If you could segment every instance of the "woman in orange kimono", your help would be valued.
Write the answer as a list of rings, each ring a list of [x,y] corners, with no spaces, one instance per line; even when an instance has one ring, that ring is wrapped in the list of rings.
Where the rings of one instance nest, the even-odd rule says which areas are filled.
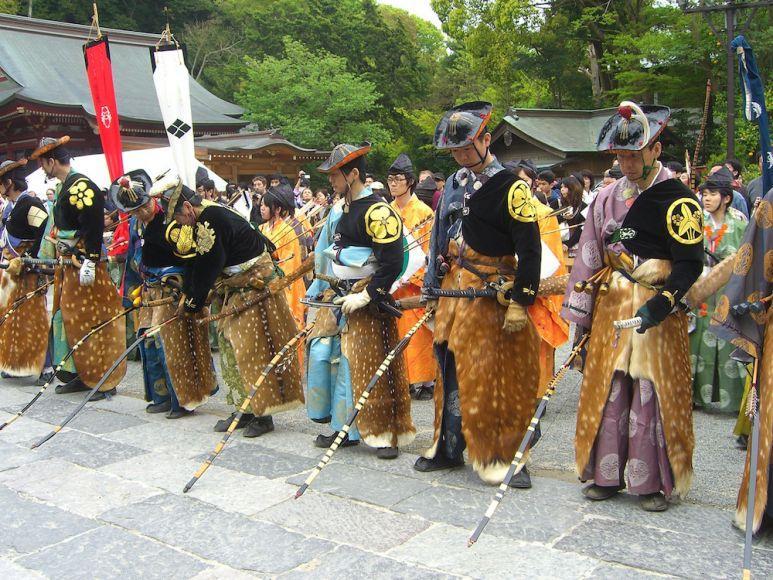
[[[395,284],[398,288],[392,293],[395,300],[420,295],[425,271],[426,256],[429,251],[430,236],[434,215],[430,207],[421,201],[413,192],[416,184],[412,163],[406,154],[400,154],[388,171],[387,183],[393,199],[391,205],[401,216],[409,242],[413,247],[413,255],[409,255],[409,266]],[[419,400],[429,400],[433,398],[435,371],[435,360],[433,352],[433,331],[424,324],[412,338],[405,351],[405,357],[412,398]],[[397,322],[400,335],[405,335],[424,313],[424,309],[405,310],[402,316]],[[422,266],[415,271],[411,266],[419,249],[424,253],[424,259],[420,260]],[[432,179],[433,190],[435,185]]]
[[[294,197],[291,187],[284,185],[270,187],[262,199],[260,209],[262,218],[266,222],[259,226],[259,231],[277,247],[275,254],[278,265],[286,275],[298,270],[301,266],[303,259],[301,240],[288,220],[295,210],[294,203]],[[305,294],[305,288],[303,280],[299,279],[286,289],[287,299],[294,317],[299,325],[304,326],[305,306],[300,302]]]

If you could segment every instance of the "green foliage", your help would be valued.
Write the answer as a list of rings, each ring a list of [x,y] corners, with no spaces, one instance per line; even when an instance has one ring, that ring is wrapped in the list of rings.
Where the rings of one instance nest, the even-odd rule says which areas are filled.
[[[735,157],[740,161],[744,168],[743,175],[746,183],[760,174],[757,164],[758,156],[761,150],[760,145],[760,135],[758,125],[747,121],[744,115],[740,94],[736,94],[735,135]],[[714,129],[712,133],[712,145],[709,152],[708,167],[723,163],[726,157],[726,135],[725,128],[727,121],[726,99],[724,93],[717,96],[715,107],[716,112]],[[773,86],[767,84],[765,92],[765,98],[769,113],[773,103]]]
[[[339,141],[356,143],[361,141],[386,142],[391,136],[375,119],[380,94],[376,90],[375,84],[348,70],[344,59],[324,51],[312,52],[301,43],[286,36],[284,40],[284,53],[282,57],[266,56],[260,61],[247,57],[245,82],[237,95],[237,101],[246,109],[246,118],[264,128],[279,127],[284,136],[307,147],[328,148]]]
[[[20,4],[19,0],[0,0],[0,13],[9,14],[13,14],[17,13],[20,9]]]
[[[377,143],[372,154],[371,165],[383,174],[400,153],[408,153],[411,158],[417,173],[423,169],[450,173],[455,165],[451,156],[447,153],[438,151],[433,144],[434,131],[440,115],[434,110],[422,109],[401,109],[395,111],[399,116],[399,132],[394,140],[381,144]]]
[[[123,0],[99,0],[98,5],[101,26],[106,27],[155,33],[161,33],[167,21],[162,8],[168,7],[169,21],[174,31],[182,28],[186,23],[205,19],[217,9],[217,0],[166,0],[162,3],[151,0],[134,0],[130,3]],[[33,0],[33,17],[79,24],[90,24],[93,10],[91,2],[80,0]],[[27,16],[28,1],[20,1],[18,11]]]
[[[724,158],[726,68],[724,47],[702,15],[685,15],[673,0],[431,0],[446,36],[432,25],[400,9],[366,0],[167,0],[163,3],[147,0],[99,0],[101,26],[160,33],[166,22],[165,5],[174,35],[187,45],[188,64],[194,77],[216,95],[245,104],[250,118],[262,127],[280,127],[287,137],[303,146],[328,148],[334,142],[368,139],[375,143],[371,164],[375,173],[381,175],[399,152],[409,153],[417,166],[450,171],[454,162],[446,155],[438,155],[432,146],[433,127],[444,110],[462,101],[484,99],[496,105],[492,128],[509,107],[588,108],[612,106],[624,99],[662,103],[681,110],[671,124],[682,142],[669,154],[681,158],[685,149],[694,150],[707,79],[711,79],[716,100],[701,159]],[[746,35],[754,48],[762,75],[773,69],[773,11],[759,10],[752,19],[748,10],[738,11],[738,26],[750,23]],[[92,3],[81,0],[34,0],[34,17],[89,24]],[[738,117],[736,156],[747,162],[756,153],[756,129]],[[26,15],[26,0],[0,0],[0,10]],[[714,26],[723,34],[722,14],[711,16]]]

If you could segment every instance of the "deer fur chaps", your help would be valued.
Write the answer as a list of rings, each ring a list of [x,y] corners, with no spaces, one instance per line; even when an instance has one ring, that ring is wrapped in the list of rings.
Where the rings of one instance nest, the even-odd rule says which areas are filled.
[[[25,301],[0,325],[0,369],[12,376],[39,376],[45,363],[48,340],[49,317],[46,308],[46,293],[41,293]],[[40,283],[38,274],[28,273],[13,276],[3,269],[0,273],[0,319],[5,316],[13,303],[38,287]]]
[[[220,329],[233,348],[239,373],[248,392],[256,383],[263,369],[278,351],[298,333],[297,325],[287,302],[286,293],[282,291],[271,295],[259,303],[245,310],[222,319]],[[264,383],[259,387],[251,405],[253,414],[259,417],[294,408],[304,403],[300,363],[295,348],[266,378]],[[259,290],[245,288],[238,291],[229,293],[224,300],[222,311],[240,306],[258,296]]]
[[[435,317],[435,344],[446,344],[455,359],[462,421],[462,431],[467,447],[468,457],[481,479],[490,485],[502,482],[533,415],[539,380],[539,357],[540,339],[531,319],[522,331],[508,334],[502,329],[506,308],[490,297],[472,299],[440,298]],[[467,247],[463,257],[493,281],[504,271],[514,272],[515,262],[513,257],[495,258],[482,255]],[[471,287],[481,289],[484,282],[477,276],[450,259],[451,269],[443,278],[442,289],[463,290]],[[444,399],[443,377],[439,371],[434,392],[435,409],[434,444],[423,456],[433,458],[437,451],[443,417]],[[454,257],[458,255],[458,246],[452,240],[449,253]]]
[[[70,347],[95,327],[121,312],[121,298],[107,271],[106,264],[102,262],[96,264],[96,277],[92,286],[82,286],[79,281],[79,269],[68,264],[57,269],[55,276],[54,306],[53,311],[61,310],[67,340]],[[93,335],[74,352],[73,357],[78,375],[86,386],[94,387],[108,369],[126,348],[125,317],[121,317]],[[108,391],[116,387],[123,378],[126,371],[125,359],[113,372],[99,390]]]
[[[609,292],[596,297],[591,335],[581,388],[575,438],[576,470],[581,477],[590,460],[615,371],[621,371],[636,379],[652,380],[658,400],[669,462],[674,476],[674,494],[684,497],[690,489],[693,471],[692,460],[694,441],[692,418],[692,380],[686,314],[681,311],[671,314],[659,325],[640,334],[633,329],[623,330],[617,341],[612,322],[634,317],[638,309],[657,292],[639,284],[634,284],[615,271],[611,279]],[[643,263],[632,272],[633,279],[652,285],[662,284],[671,272],[670,261],[650,259]]]
[[[404,354],[396,357],[375,385],[357,418],[357,426],[362,440],[371,447],[404,447],[414,440],[416,432],[411,415],[411,403]],[[390,351],[399,342],[396,319],[373,314],[368,306],[349,314],[341,335],[343,356],[349,361],[353,398],[356,402]]]

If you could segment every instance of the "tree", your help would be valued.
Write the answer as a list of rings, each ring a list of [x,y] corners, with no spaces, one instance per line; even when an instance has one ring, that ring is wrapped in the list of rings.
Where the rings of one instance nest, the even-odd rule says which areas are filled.
[[[338,142],[357,143],[361,141],[387,142],[391,135],[377,120],[379,94],[376,90],[375,84],[348,70],[344,59],[324,51],[313,52],[299,42],[286,36],[282,58],[267,56],[259,61],[249,57],[245,59],[246,71],[245,83],[237,95],[237,102],[247,110],[245,117],[262,128],[279,128],[288,139],[306,147],[327,148]]]
[[[312,51],[322,50],[345,59],[348,70],[378,85],[380,93],[380,114],[404,106],[418,106],[428,97],[427,88],[436,73],[438,61],[442,56],[442,36],[414,17],[403,11],[379,5],[373,0],[265,0],[258,2],[251,0],[223,0],[220,6],[228,28],[233,31],[243,31],[246,41],[243,51],[259,61],[265,56],[280,57],[284,48],[283,38],[287,36],[302,43]],[[379,120],[383,123],[390,123],[390,114]]]
[[[433,5],[452,41],[451,47],[470,56],[472,72],[484,79],[495,95],[495,105],[535,106],[588,108],[614,105],[624,98],[649,102],[658,101],[678,107],[701,107],[706,78],[711,78],[715,87],[720,87],[724,77],[724,45],[719,45],[701,16],[683,14],[675,1],[647,0],[545,0],[536,3],[531,0],[433,0]],[[772,59],[771,13],[760,11],[751,22],[749,34],[758,48],[761,71]]]
[[[186,44],[190,73],[196,80],[200,79],[207,66],[214,67],[222,66],[233,61],[233,59],[242,57],[240,46],[244,44],[244,37],[240,30],[231,34],[218,18],[211,18],[205,21],[188,23],[184,28],[181,37]]]
[[[174,32],[180,32],[186,23],[207,19],[215,12],[217,4],[216,0],[166,0],[162,3],[152,0],[100,0],[98,4],[101,26],[115,28],[153,33],[159,33],[163,30],[168,18]],[[92,3],[81,0],[33,0],[33,17],[79,24],[90,24],[93,12]],[[27,2],[19,2],[17,13],[27,16]],[[164,7],[168,8],[168,13],[163,11]]]
[[[14,14],[18,12],[21,8],[19,0],[0,0],[0,13],[10,14]]]

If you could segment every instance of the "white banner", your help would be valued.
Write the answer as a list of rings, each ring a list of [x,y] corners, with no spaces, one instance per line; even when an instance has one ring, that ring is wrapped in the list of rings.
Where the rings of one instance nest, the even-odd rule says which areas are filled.
[[[189,72],[185,65],[182,49],[169,45],[151,49],[151,58],[153,69],[153,78],[162,115],[176,168],[185,185],[194,190],[196,189],[196,169],[198,165],[195,156],[193,126],[190,97]]]

